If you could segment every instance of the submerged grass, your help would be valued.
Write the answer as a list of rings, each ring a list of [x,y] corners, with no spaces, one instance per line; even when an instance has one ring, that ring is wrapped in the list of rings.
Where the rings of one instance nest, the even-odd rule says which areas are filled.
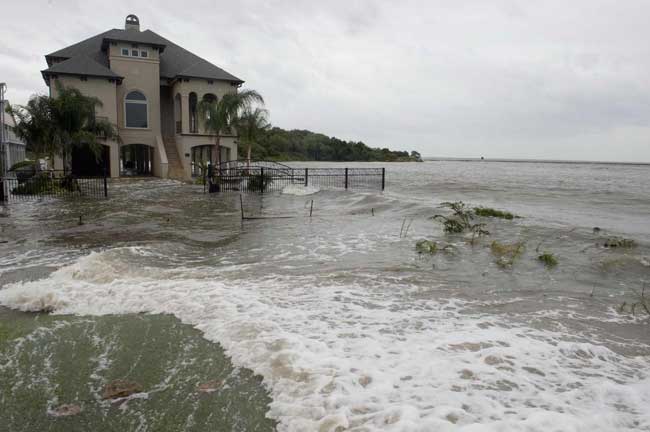
[[[558,265],[558,261],[554,254],[546,252],[538,256],[538,260],[542,262],[547,268],[551,268],[556,266]]]
[[[431,254],[435,254],[438,250],[438,246],[436,242],[435,241],[425,240],[419,240],[416,244],[416,251],[421,254],[426,253]]]
[[[495,240],[491,244],[490,248],[492,253],[497,259],[496,264],[500,267],[504,268],[511,267],[514,263],[523,253],[525,249],[525,242],[502,243]]]
[[[603,247],[608,248],[632,248],[636,247],[636,243],[633,239],[629,239],[620,237],[611,237],[607,239],[603,242]]]
[[[645,296],[646,283],[645,282],[640,293],[633,289],[633,291],[637,297],[635,301],[631,303],[623,302],[619,308],[620,313],[630,312],[634,315],[636,315],[636,310],[639,309],[650,315],[650,298]]]
[[[477,216],[486,217],[491,217],[504,219],[508,220],[512,220],[517,217],[517,216],[509,212],[487,207],[475,207],[474,212]]]

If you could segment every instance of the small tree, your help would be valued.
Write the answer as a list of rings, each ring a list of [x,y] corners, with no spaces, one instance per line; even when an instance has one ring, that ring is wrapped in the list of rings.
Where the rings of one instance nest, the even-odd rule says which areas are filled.
[[[97,107],[102,107],[102,102],[94,97],[85,96],[77,89],[70,87],[66,88],[57,82],[56,87],[58,96],[54,98],[42,95],[34,95],[25,106],[8,107],[8,111],[19,120],[15,129],[15,134],[25,141],[27,145],[27,150],[33,153],[38,157],[60,155],[66,160],[74,148],[87,147],[98,159],[101,154],[101,145],[97,138],[112,139],[120,139],[113,125],[105,120],[97,120],[95,112]]]
[[[268,121],[268,110],[258,107],[254,109],[248,108],[243,111],[238,120],[236,127],[240,137],[240,142],[241,142],[247,145],[247,164],[250,165],[252,144],[256,142],[259,138],[272,127]]]
[[[231,131],[232,127],[238,125],[238,120],[243,112],[250,109],[254,103],[265,104],[262,96],[254,90],[244,90],[239,92],[226,94],[219,100],[202,100],[199,105],[199,110],[205,120],[205,127],[207,132],[215,135],[215,140],[217,157],[216,162],[217,166],[221,165],[220,148],[221,133]]]

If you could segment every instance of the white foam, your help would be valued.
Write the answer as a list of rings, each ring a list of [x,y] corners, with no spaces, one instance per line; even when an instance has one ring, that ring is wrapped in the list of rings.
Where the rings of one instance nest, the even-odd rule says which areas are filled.
[[[208,339],[222,344],[236,366],[246,367],[263,376],[273,398],[270,415],[280,421],[280,431],[390,430],[409,431],[604,431],[649,429],[650,384],[648,358],[628,358],[601,346],[558,333],[515,326],[492,317],[462,313],[463,303],[413,299],[396,280],[390,286],[328,285],[310,283],[310,278],[269,277],[263,280],[220,279],[218,269],[206,268],[147,271],[130,264],[145,252],[131,247],[91,254],[39,281],[12,284],[0,292],[0,304],[28,311],[49,305],[56,313],[101,314],[150,312],[170,313],[202,330]]]
[[[282,189],[282,194],[292,195],[303,196],[314,194],[319,192],[320,190],[319,188],[312,186],[306,186],[294,184],[286,186]]]

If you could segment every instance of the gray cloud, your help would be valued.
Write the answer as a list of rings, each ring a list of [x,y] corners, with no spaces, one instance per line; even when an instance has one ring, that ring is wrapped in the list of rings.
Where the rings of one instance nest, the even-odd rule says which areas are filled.
[[[650,161],[650,28],[646,24],[650,3],[641,0],[615,1],[593,0],[522,2],[513,0],[477,1],[427,1],[375,2],[357,0],[320,2],[270,1],[199,1],[192,7],[168,0],[152,2],[128,1],[100,2],[24,0],[3,6],[7,16],[30,18],[7,22],[0,45],[0,79],[9,83],[12,102],[24,103],[31,93],[47,91],[38,72],[46,66],[42,55],[113,27],[121,27],[128,12],[138,14],[142,24],[248,81],[246,85],[264,93],[274,123],[284,128],[306,128],[346,139],[361,140],[372,146],[421,151],[424,155],[510,157]]]

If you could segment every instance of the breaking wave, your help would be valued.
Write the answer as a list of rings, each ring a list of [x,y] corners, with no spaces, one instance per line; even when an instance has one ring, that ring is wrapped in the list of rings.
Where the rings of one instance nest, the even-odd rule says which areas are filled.
[[[222,345],[234,363],[261,375],[273,398],[269,415],[278,420],[280,431],[394,430],[425,431],[601,431],[649,429],[650,383],[646,359],[623,355],[574,335],[518,325],[499,317],[468,312],[464,301],[417,300],[408,295],[410,287],[397,281],[368,280],[366,284],[316,281],[311,277],[272,275],[262,278],[226,278],[218,267],[162,268],[156,265],[158,251],[144,247],[125,247],[91,253],[37,281],[13,283],[0,290],[0,304],[25,311],[49,311],[60,314],[103,315],[147,312],[171,314],[201,330],[206,338]]]

